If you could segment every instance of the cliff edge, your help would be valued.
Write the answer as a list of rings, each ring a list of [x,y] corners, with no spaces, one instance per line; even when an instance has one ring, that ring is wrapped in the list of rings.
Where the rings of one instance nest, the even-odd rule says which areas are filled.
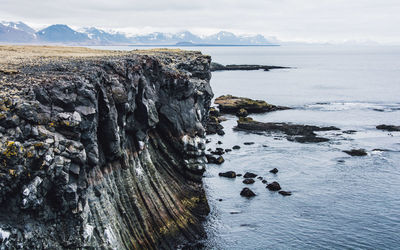
[[[94,50],[83,48],[23,46],[0,46],[0,234],[1,248],[41,249],[46,248],[171,249],[185,242],[192,242],[205,235],[200,221],[208,214],[209,210],[201,179],[204,171],[204,140],[205,134],[204,127],[213,93],[209,84],[211,58],[200,53],[177,50],[158,50],[123,52]]]

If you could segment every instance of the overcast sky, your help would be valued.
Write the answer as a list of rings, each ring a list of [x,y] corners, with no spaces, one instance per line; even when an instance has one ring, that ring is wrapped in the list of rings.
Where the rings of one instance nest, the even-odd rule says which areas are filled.
[[[154,31],[173,32],[184,30],[188,30],[198,34],[208,34],[222,30],[231,31],[235,33],[259,33],[268,37],[274,36],[281,40],[288,41],[292,40],[316,42],[328,42],[352,40],[360,41],[369,40],[384,43],[393,43],[400,44],[400,0],[195,0],[88,0],[0,0],[0,19],[10,21],[23,21],[37,28],[50,24],[63,23],[74,27],[93,26],[110,29],[111,28],[132,33],[146,33]]]

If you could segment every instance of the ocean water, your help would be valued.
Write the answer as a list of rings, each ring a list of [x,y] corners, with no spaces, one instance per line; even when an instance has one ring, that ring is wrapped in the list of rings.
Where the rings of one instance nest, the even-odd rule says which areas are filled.
[[[241,146],[240,150],[224,154],[225,162],[219,166],[211,164],[207,166],[204,181],[211,210],[205,225],[209,237],[203,242],[207,249],[400,249],[400,132],[388,132],[377,130],[375,126],[381,124],[400,125],[400,47],[368,46],[355,47],[326,45],[322,46],[238,47],[205,47],[183,48],[198,50],[210,55],[215,62],[226,64],[260,64],[293,67],[289,69],[266,71],[231,71],[213,72],[211,84],[216,97],[226,94],[262,99],[272,104],[288,106],[294,109],[250,116],[257,120],[267,122],[290,122],[298,124],[339,127],[341,131],[325,132],[320,135],[330,138],[330,142],[307,144],[287,141],[283,134],[252,134],[233,130],[237,117],[226,115],[227,121],[222,123],[227,133],[223,136],[213,135],[207,148]],[[259,179],[252,185],[242,184],[243,178],[230,179],[219,177],[217,173],[231,170],[243,174],[248,171],[263,177],[269,182],[278,181],[284,191],[292,191],[292,196],[284,197],[276,192],[268,191]],[[365,148],[369,155],[362,157],[351,157],[341,150]],[[239,193],[245,186],[250,188],[258,195],[250,199],[241,197]],[[355,134],[345,134],[344,130],[356,130]],[[276,167],[279,171],[276,175],[268,172]],[[243,142],[255,142],[247,147]],[[377,151],[373,149],[384,149],[387,151]]]

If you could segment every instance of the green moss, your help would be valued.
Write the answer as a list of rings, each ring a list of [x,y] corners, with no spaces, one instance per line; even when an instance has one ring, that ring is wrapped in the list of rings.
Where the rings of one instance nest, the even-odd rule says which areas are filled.
[[[238,123],[247,123],[255,121],[250,117],[240,117],[238,121]]]

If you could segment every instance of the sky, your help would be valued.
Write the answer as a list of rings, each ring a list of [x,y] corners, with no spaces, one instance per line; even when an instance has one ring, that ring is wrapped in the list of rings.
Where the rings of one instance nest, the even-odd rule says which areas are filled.
[[[208,35],[222,30],[242,34],[261,34],[267,37],[276,37],[282,41],[323,42],[366,42],[371,41],[386,44],[400,44],[400,0],[195,0],[86,0],[0,0],[0,20],[11,21],[22,21],[36,28],[40,28],[50,24],[66,24],[75,28],[91,26],[107,29],[114,29],[132,34],[142,34],[156,31],[165,32],[174,32],[188,30],[196,34]]]

